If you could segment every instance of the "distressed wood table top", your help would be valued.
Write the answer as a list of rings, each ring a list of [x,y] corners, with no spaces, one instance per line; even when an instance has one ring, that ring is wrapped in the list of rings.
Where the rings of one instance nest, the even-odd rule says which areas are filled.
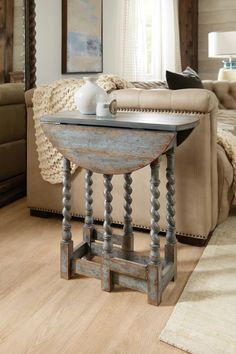
[[[196,115],[186,114],[176,114],[152,112],[147,113],[139,112],[119,112],[113,117],[98,117],[95,115],[86,115],[82,114],[78,111],[64,111],[66,112],[61,112],[51,115],[44,116],[41,120],[42,123],[61,124],[80,125],[109,127],[141,129],[156,130],[176,132],[194,128],[198,123],[199,119]]]
[[[85,115],[81,114],[77,111],[67,111],[45,116],[41,119],[43,131],[47,137],[63,156],[67,158],[78,166],[98,173],[109,174],[116,174],[129,173],[141,168],[151,163],[166,151],[172,147],[179,144],[186,139],[192,130],[198,123],[199,118],[193,115],[178,115],[154,113],[142,113],[138,112],[126,113],[119,113],[113,118],[97,118],[96,115]]]

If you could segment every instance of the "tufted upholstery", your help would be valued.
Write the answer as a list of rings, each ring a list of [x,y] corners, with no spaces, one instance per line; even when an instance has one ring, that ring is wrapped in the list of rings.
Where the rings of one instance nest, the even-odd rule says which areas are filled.
[[[188,89],[188,99],[186,99],[186,90],[183,89],[179,90],[165,90],[157,88],[155,89],[149,89],[129,88],[127,89],[117,90],[112,92],[111,97],[117,99],[118,107],[123,109],[148,110],[158,110],[179,111],[194,112],[205,113],[209,113],[213,110],[217,108],[218,103],[217,102],[216,96],[207,90],[202,89],[197,91],[198,96],[196,101],[196,89]]]
[[[232,82],[226,81],[214,81],[207,80],[203,81],[204,88],[214,92],[218,99],[219,103],[219,108],[222,109],[236,109],[236,81],[230,81]]]

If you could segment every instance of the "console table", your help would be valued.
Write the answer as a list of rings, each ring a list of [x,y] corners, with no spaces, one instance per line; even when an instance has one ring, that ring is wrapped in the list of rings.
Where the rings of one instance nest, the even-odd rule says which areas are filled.
[[[174,209],[174,149],[185,140],[198,123],[199,119],[196,115],[149,113],[134,112],[130,113],[119,113],[113,118],[98,118],[94,115],[83,115],[76,111],[71,112],[63,112],[43,117],[41,121],[44,133],[51,142],[63,155],[63,213],[61,251],[61,278],[70,279],[74,273],[101,279],[102,290],[111,291],[115,284],[147,293],[149,304],[158,305],[161,301],[162,293],[170,281],[175,279],[177,274],[177,253],[175,232]],[[151,192],[150,253],[146,255],[140,254],[134,250],[134,239],[132,225],[132,180],[131,173],[149,164],[151,169],[150,188]],[[72,238],[70,221],[71,217],[70,210],[71,186],[70,161],[86,170],[85,179],[85,222],[83,230],[83,241],[74,247]],[[166,175],[167,181],[167,227],[164,260],[160,258],[159,219],[159,173],[160,159],[162,155],[166,155],[167,165]],[[113,234],[112,227],[112,178],[113,174],[124,174],[124,227],[121,235]],[[92,179],[93,172],[103,174],[104,178],[104,222],[102,232],[95,227],[93,218]]]

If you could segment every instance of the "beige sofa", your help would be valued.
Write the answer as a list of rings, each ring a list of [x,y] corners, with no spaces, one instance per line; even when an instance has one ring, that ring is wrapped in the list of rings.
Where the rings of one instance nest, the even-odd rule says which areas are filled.
[[[233,171],[224,151],[216,142],[216,132],[218,101],[213,93],[208,90],[198,89],[191,89],[174,91],[162,89],[151,90],[135,89],[125,89],[112,92],[117,99],[119,108],[144,110],[165,111],[170,113],[181,112],[190,112],[201,115],[200,124],[186,141],[177,149],[176,156],[176,228],[179,240],[199,244],[203,244],[219,222],[223,221],[227,217],[233,197]],[[27,202],[32,215],[44,215],[61,212],[61,184],[53,185],[41,179],[35,143],[32,100],[33,90],[26,92],[26,99],[28,115],[27,146]],[[148,228],[150,220],[150,194],[149,190],[150,168],[145,168],[133,173],[133,223],[140,227]],[[78,168],[72,179],[72,214],[79,217],[84,215],[84,172]],[[123,217],[123,176],[114,176],[113,203],[113,220],[117,223],[122,223]],[[94,217],[99,220],[103,220],[103,185],[102,176],[94,174]],[[236,102],[236,83],[227,84],[227,100],[224,92],[222,98],[219,83],[205,82],[206,87],[218,94],[220,102],[226,106],[228,102]],[[165,196],[166,192],[165,183],[165,157],[161,165],[161,181],[160,189],[161,193],[160,226],[165,231],[166,223]],[[226,84],[222,83],[224,90]]]
[[[26,114],[24,94],[24,85],[20,84],[9,83],[0,85],[0,167],[0,206],[5,205],[16,199],[21,197],[26,194]]]

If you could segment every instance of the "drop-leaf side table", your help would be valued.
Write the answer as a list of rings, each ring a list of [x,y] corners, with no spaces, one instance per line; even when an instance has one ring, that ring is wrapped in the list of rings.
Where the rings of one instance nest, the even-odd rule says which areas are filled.
[[[134,112],[130,113],[119,113],[114,117],[97,117],[93,115],[83,115],[76,111],[71,112],[64,112],[42,117],[41,122],[44,133],[51,142],[63,156],[63,212],[61,251],[61,278],[70,279],[74,273],[101,279],[102,289],[110,292],[115,284],[147,293],[149,304],[158,305],[161,301],[162,293],[170,281],[175,279],[177,274],[177,250],[175,233],[174,184],[174,149],[185,140],[198,123],[199,119],[196,115]],[[149,164],[151,171],[150,186],[151,194],[150,253],[146,255],[140,254],[134,250],[134,245],[132,223],[132,180],[131,173]],[[74,248],[72,238],[70,220],[71,181],[70,166],[71,162],[85,169],[85,222],[83,232],[83,241]],[[166,177],[167,181],[167,227],[164,260],[160,258],[159,219],[159,173],[160,159],[162,155],[166,155],[167,161]],[[113,174],[124,174],[124,225],[122,235],[115,235],[112,231],[112,178]],[[104,217],[103,232],[99,231],[94,224],[93,215],[93,201],[92,196],[93,172],[103,174],[104,178]],[[101,262],[96,261],[96,256],[101,257]]]

